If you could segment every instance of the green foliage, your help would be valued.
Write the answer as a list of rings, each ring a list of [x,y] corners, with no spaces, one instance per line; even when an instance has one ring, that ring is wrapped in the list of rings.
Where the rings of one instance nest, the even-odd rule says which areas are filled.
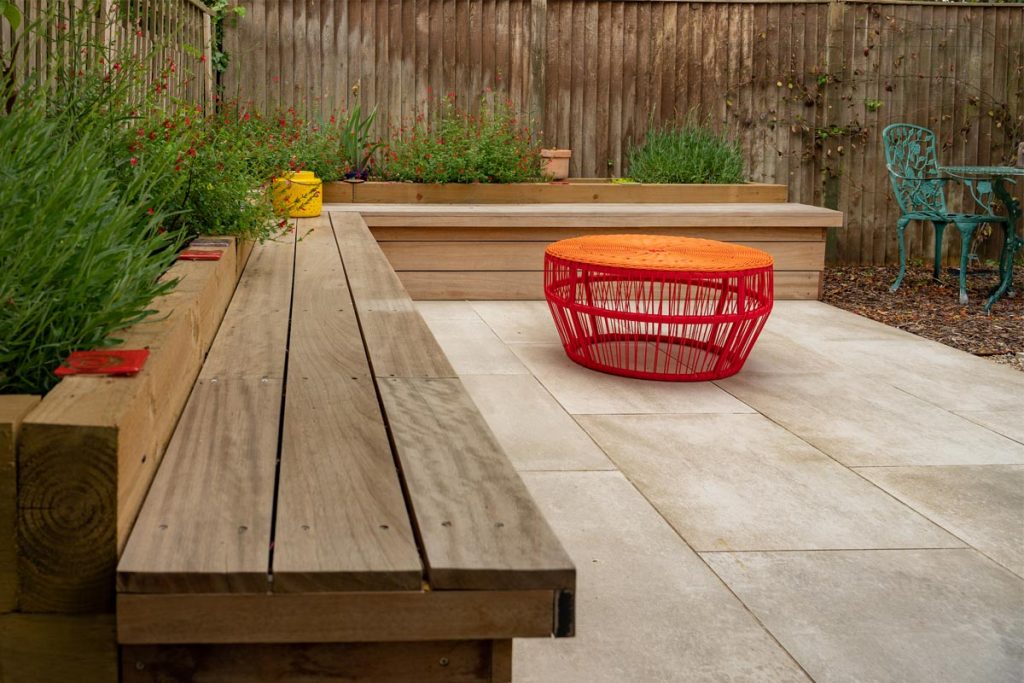
[[[626,160],[630,178],[638,182],[649,183],[697,183],[720,184],[744,182],[744,164],[742,152],[738,144],[708,126],[700,124],[691,117],[649,129],[645,139],[640,145],[629,147]]]
[[[230,61],[230,56],[224,49],[224,37],[225,27],[234,24],[246,15],[246,8],[238,4],[234,4],[228,0],[207,0],[207,5],[213,13],[212,20],[214,34],[211,48],[212,56],[211,64],[214,71],[220,73],[226,71]]]
[[[186,238],[201,232],[264,239],[275,233],[276,220],[267,193],[260,191],[266,169],[248,141],[235,139],[233,126],[184,103],[167,104],[174,62],[165,63],[151,79],[146,67],[152,58],[98,43],[89,22],[78,22],[68,30],[57,28],[51,15],[22,29],[14,44],[30,31],[54,37],[48,68],[27,74],[16,90],[10,81],[0,83],[0,201],[5,210],[0,214],[0,392],[43,393],[55,383],[53,371],[70,351],[111,345],[116,332],[151,315],[150,301],[173,288],[174,282],[159,282]],[[96,6],[81,10],[101,17]],[[12,54],[1,55],[9,64]]]
[[[542,161],[539,148],[530,126],[514,113],[510,103],[491,104],[486,97],[481,98],[478,115],[457,109],[452,92],[448,97],[438,102],[436,120],[432,121],[421,115],[410,127],[393,131],[391,143],[384,150],[383,174],[387,179],[431,183],[467,183],[478,182],[499,183],[528,182],[542,179]]]
[[[151,300],[174,286],[157,280],[175,258],[178,242],[173,233],[162,230],[169,207],[159,205],[157,188],[177,184],[172,170],[160,167],[123,183],[103,153],[106,131],[87,124],[70,129],[62,118],[47,116],[42,106],[22,104],[0,119],[0,228],[0,393],[45,392],[57,381],[52,372],[71,350],[103,347],[115,341],[111,334],[146,317]]]
[[[349,168],[345,175],[361,179],[366,179],[374,155],[381,145],[379,141],[372,140],[369,133],[377,114],[376,106],[366,117],[362,116],[361,105],[357,103],[355,107],[339,124],[339,146],[340,156]]]
[[[0,16],[6,19],[10,26],[12,31],[17,31],[22,21],[22,16],[21,12],[15,3],[10,0],[0,0]]]

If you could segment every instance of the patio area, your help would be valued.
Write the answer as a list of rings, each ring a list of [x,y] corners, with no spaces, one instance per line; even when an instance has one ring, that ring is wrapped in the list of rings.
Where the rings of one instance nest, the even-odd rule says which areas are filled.
[[[517,682],[592,682],[704,680],[929,681],[1018,681],[1024,669],[1024,374],[815,301],[781,301],[742,372],[723,382],[686,384],[647,382],[594,373],[566,360],[544,302],[420,302],[417,306],[578,568],[577,637],[567,640],[516,640],[513,671]]]

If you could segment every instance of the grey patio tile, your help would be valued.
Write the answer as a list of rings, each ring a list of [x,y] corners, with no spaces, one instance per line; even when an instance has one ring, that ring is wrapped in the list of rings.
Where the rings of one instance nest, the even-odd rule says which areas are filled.
[[[576,638],[551,640],[524,639],[515,642],[513,672],[518,683],[622,683],[628,681],[651,683],[699,680],[744,681],[787,681],[806,680],[801,671],[784,652],[621,474],[614,472],[559,473],[524,473],[524,480],[576,564],[578,575]]]
[[[830,458],[759,414],[666,415],[662,416],[580,416],[579,421],[617,465],[695,550],[751,550],[964,547],[963,543]]]
[[[466,301],[417,301],[415,306],[429,326],[436,321],[443,321],[457,319],[477,319],[478,317],[470,302]]]
[[[968,682],[1019,682],[1024,671],[1024,581],[969,548],[946,550],[899,550],[748,553],[707,553],[702,556],[818,683],[835,681]]]
[[[473,302],[472,306],[475,312],[493,329],[497,336],[507,343],[513,342],[532,343],[560,343],[557,331],[547,304],[543,301],[504,301],[502,302]]]
[[[909,467],[857,468],[859,473],[956,535],[980,551],[1024,578],[1024,466],[981,466],[977,467]]]
[[[480,318],[472,319],[454,318],[443,320],[436,320],[430,324],[430,328],[458,375],[479,374],[526,374],[528,370]]]
[[[1024,464],[1024,446],[886,383],[857,373],[837,373],[774,375],[742,372],[734,377],[717,382],[719,386],[808,442],[848,466],[899,465]]]
[[[690,383],[641,380],[611,375],[587,369],[569,360],[561,346],[554,344],[511,344],[510,348],[570,414],[684,413],[691,412],[754,412],[751,408],[711,383],[705,382]]]
[[[615,468],[605,454],[572,418],[562,408],[535,378],[525,375],[467,375],[461,379],[514,465],[518,470],[611,470]]]
[[[954,411],[959,415],[1000,434],[1018,442],[1024,444],[1024,409],[1017,409],[986,411]]]

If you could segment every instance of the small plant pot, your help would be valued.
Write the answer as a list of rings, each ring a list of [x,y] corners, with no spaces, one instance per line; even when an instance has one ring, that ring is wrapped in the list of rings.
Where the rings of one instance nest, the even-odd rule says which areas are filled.
[[[321,215],[323,199],[322,181],[309,171],[289,173],[274,179],[272,183],[272,197],[274,205],[279,211],[286,212],[290,218],[315,217]]]
[[[562,180],[568,178],[569,174],[569,164],[572,152],[570,149],[541,149],[541,155],[543,162],[543,170],[546,175],[555,180]]]

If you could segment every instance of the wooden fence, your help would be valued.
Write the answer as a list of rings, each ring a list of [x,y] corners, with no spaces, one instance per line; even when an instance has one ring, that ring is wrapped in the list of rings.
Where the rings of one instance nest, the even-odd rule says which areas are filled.
[[[290,106],[323,111],[375,105],[392,124],[412,118],[431,97],[453,92],[459,104],[469,107],[490,87],[536,118],[547,145],[573,148],[572,173],[577,176],[619,175],[628,146],[643,136],[649,124],[692,111],[728,128],[744,144],[751,180],[789,183],[791,200],[839,208],[848,218],[831,243],[831,259],[851,263],[883,263],[895,260],[895,207],[884,169],[879,132],[889,122],[906,121],[931,126],[941,137],[941,157],[950,163],[985,164],[1011,161],[1018,139],[1024,139],[1024,5],[843,1],[762,2],[587,0],[246,0],[247,16],[227,31],[226,43],[231,62],[225,80],[228,96],[237,95],[262,109]],[[910,237],[914,255],[930,254],[929,236],[917,232]]]
[[[22,23],[16,32],[8,22],[0,21],[0,56],[13,60],[16,77],[23,77],[29,74],[51,77],[59,56],[64,59],[63,70],[67,72],[73,59],[97,60],[106,57],[114,61],[128,56],[144,61],[146,87],[160,84],[160,94],[165,103],[176,100],[202,105],[213,102],[215,82],[212,66],[213,25],[211,11],[200,0],[14,0],[22,15]],[[72,55],[70,46],[84,41],[90,46],[85,55]]]

